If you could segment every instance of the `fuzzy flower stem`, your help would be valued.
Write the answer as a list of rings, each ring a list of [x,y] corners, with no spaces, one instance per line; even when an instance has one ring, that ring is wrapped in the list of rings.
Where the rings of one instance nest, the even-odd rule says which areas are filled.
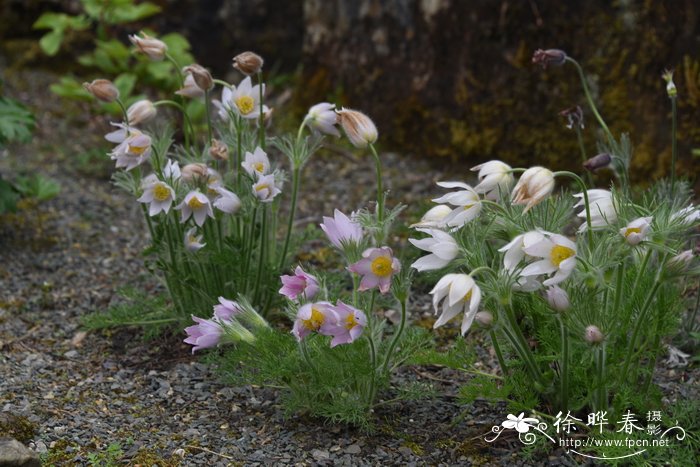
[[[213,83],[218,84],[222,86],[227,88],[231,88],[231,85],[225,81],[224,81],[220,79],[213,79]]]
[[[634,350],[639,333],[642,327],[646,322],[646,315],[657,292],[661,284],[658,276],[644,303],[636,320],[636,323],[631,337],[622,372],[620,380],[624,381],[626,377],[632,360],[632,356],[635,355]]]
[[[209,96],[210,92],[209,90],[204,90],[205,116],[206,116],[208,143],[212,141],[213,136],[211,119],[210,110],[210,100]]]
[[[543,377],[542,376],[526,341],[518,325],[512,305],[510,304],[505,306],[506,316],[508,320],[508,325],[503,328],[516,351],[520,354],[521,359],[524,360],[534,380],[538,383],[544,385]]]
[[[606,375],[605,361],[606,363],[606,343],[604,342],[597,346],[596,353],[597,389],[597,397],[593,398],[598,400],[596,410],[607,410],[607,400]]]
[[[671,97],[672,113],[672,151],[671,174],[671,196],[673,196],[674,192],[676,176],[677,144],[677,97]]]
[[[241,160],[243,160],[242,147],[242,125],[243,123],[242,118],[240,115],[236,117],[236,133],[237,149],[233,166],[236,172],[237,187],[241,187],[241,168],[239,165]]]
[[[559,171],[554,173],[554,177],[561,176],[566,176],[574,179],[579,186],[582,192],[584,202],[586,217],[587,226],[588,244],[590,250],[592,251],[593,247],[593,234],[591,220],[590,208],[590,204],[586,185],[582,179],[576,174],[572,172],[568,171]]]
[[[389,366],[390,361],[393,354],[394,350],[404,331],[405,326],[407,317],[407,298],[403,298],[400,302],[401,306],[401,319],[397,330],[392,338],[387,352],[385,358],[384,363],[382,369],[382,374],[386,373]]]
[[[586,162],[588,158],[586,152],[581,129],[579,125],[574,125],[575,128],[582,159],[582,162]],[[586,176],[586,180],[591,187],[594,187],[593,181],[593,177],[591,173],[587,171]]]
[[[624,275],[625,265],[624,261],[618,264],[617,271],[615,292],[612,312],[613,316],[619,314],[619,309],[621,301],[622,295],[623,281]]]
[[[572,58],[567,56],[565,60],[573,64],[576,68],[578,72],[586,98],[591,109],[591,110],[611,142],[614,142],[615,140],[607,125],[601,116],[597,109],[589,90],[586,78],[584,74],[583,70],[580,65],[576,60]]]
[[[384,195],[382,181],[382,177],[381,162],[376,150],[373,144],[369,144],[370,150],[374,158],[375,162],[377,185],[377,206],[376,208],[377,220],[380,225],[380,232],[384,230],[382,225],[384,218]],[[383,233],[379,233],[382,238],[377,239],[379,244],[383,240]]]
[[[557,315],[560,327],[561,345],[561,367],[560,390],[560,398],[561,410],[564,411],[568,410],[569,380],[568,367],[569,369],[569,348],[568,331],[565,326],[562,317]]]
[[[125,107],[121,99],[117,98],[115,101],[119,106],[122,112],[123,118],[126,125],[127,131],[127,136],[129,133],[129,122],[127,109]]]
[[[637,276],[630,292],[630,296],[634,296],[636,292],[642,277],[645,273],[648,264],[653,251],[652,249],[649,249],[648,248],[641,265],[638,271]]]
[[[281,270],[285,263],[292,231],[296,210],[301,172],[301,165],[299,161],[299,156],[298,152],[303,134],[304,122],[302,122],[297,133],[296,142],[294,146],[294,157],[291,158],[292,168],[292,193],[289,217],[288,219],[283,250],[281,255],[278,269]]]
[[[367,336],[370,352],[370,359],[371,363],[372,373],[370,380],[370,384],[368,392],[367,404],[369,408],[371,408],[376,394],[376,379],[377,371],[376,373],[377,358],[376,351],[373,334],[371,327]]]
[[[182,113],[184,121],[186,122],[189,133],[187,130],[183,130],[185,141],[185,146],[189,148],[189,144],[190,134],[194,136],[194,128],[190,118],[182,104],[178,102],[171,100],[159,100],[154,103],[154,106],[157,107],[163,105],[168,105],[172,106],[176,108]]]
[[[263,88],[262,71],[258,71],[257,76],[259,92],[259,113],[260,111],[259,120],[259,145],[264,151],[265,147],[265,115],[263,111]]]
[[[165,58],[173,64],[176,70],[176,71],[179,81],[180,88],[184,88],[184,78],[182,72],[182,68],[178,62],[169,53],[165,53]]]
[[[254,297],[257,302],[259,289],[262,278],[262,273],[265,256],[265,252],[267,241],[267,219],[268,215],[267,211],[266,206],[263,206],[262,215],[262,221],[260,237],[260,247],[258,261],[258,268],[256,278],[255,287],[255,291],[252,297]]]
[[[495,333],[492,328],[489,333],[499,364],[503,376],[508,376],[508,368],[506,364],[499,344]]]

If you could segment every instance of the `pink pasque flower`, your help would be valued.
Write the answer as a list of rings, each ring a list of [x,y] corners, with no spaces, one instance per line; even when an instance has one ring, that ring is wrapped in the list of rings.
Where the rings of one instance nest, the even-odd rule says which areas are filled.
[[[184,328],[188,336],[183,342],[193,345],[192,353],[201,349],[215,347],[219,342],[223,333],[222,323],[212,320],[208,320],[192,315],[192,319],[198,324]]]
[[[218,297],[219,303],[218,305],[214,305],[213,309],[214,311],[214,317],[224,321],[228,321],[232,319],[234,315],[241,313],[242,311],[239,304],[234,301],[226,299],[222,296]]]
[[[338,300],[333,308],[332,319],[327,319],[321,327],[320,332],[325,335],[333,336],[330,345],[332,348],[338,345],[351,343],[361,336],[367,324],[367,317],[362,311],[344,303]]]
[[[312,332],[321,332],[322,326],[329,320],[335,320],[335,316],[332,308],[332,304],[328,302],[318,302],[314,303],[308,303],[300,307],[297,312],[296,319],[293,326],[292,333],[298,341],[302,340]]]
[[[378,287],[382,295],[389,291],[392,276],[400,271],[400,262],[393,256],[391,248],[387,247],[380,248],[370,248],[364,251],[361,260],[348,267],[349,271],[359,274],[363,276],[360,283],[358,290],[363,291]]]
[[[345,245],[350,243],[359,244],[362,240],[363,234],[361,225],[348,217],[337,209],[335,209],[333,218],[323,216],[323,223],[319,225],[325,233],[331,243],[339,249],[343,249]]]
[[[291,300],[296,300],[300,295],[303,299],[310,300],[315,296],[319,290],[319,285],[318,280],[314,276],[307,273],[298,265],[294,271],[294,275],[282,275],[280,278],[283,285],[279,292]]]

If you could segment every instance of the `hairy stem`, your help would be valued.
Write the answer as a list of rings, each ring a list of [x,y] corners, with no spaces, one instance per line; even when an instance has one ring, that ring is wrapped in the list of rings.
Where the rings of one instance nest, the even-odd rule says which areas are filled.
[[[614,138],[607,125],[600,114],[594,102],[588,86],[586,78],[582,68],[578,62],[572,58],[567,56],[565,60],[571,63],[576,67],[578,72],[586,98],[588,102],[590,108],[602,128],[611,142],[615,142]]]

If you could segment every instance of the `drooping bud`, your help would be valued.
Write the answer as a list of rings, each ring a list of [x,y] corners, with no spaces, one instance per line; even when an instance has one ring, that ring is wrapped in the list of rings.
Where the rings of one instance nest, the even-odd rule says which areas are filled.
[[[366,115],[358,111],[344,108],[336,111],[338,117],[338,121],[345,132],[348,138],[353,145],[358,148],[365,148],[370,144],[375,143],[378,137],[378,132],[376,127],[372,120]]]
[[[233,58],[233,67],[248,76],[256,74],[261,71],[264,61],[260,56],[249,50],[238,55]]]
[[[567,125],[566,125],[568,129],[573,129],[575,128],[584,129],[584,122],[583,111],[580,106],[576,105],[576,106],[560,111],[559,115],[567,119]]]
[[[102,79],[96,79],[90,83],[84,82],[82,86],[96,98],[101,101],[109,103],[113,102],[119,98],[119,91],[116,87],[110,80]]]
[[[587,170],[591,172],[596,172],[601,169],[611,167],[612,157],[609,153],[602,153],[597,155],[590,158],[583,163],[583,167]]]
[[[224,161],[228,160],[228,149],[227,145],[216,139],[212,139],[211,144],[209,149],[209,153],[213,159],[217,160]]]
[[[204,97],[204,90],[199,87],[196,83],[193,76],[191,74],[187,74],[184,80],[183,87],[174,93],[175,94],[194,99]]]
[[[551,308],[557,311],[561,312],[565,311],[570,308],[570,303],[568,295],[564,290],[559,287],[555,285],[547,288],[545,296],[548,303]]]
[[[206,91],[211,90],[214,86],[213,78],[209,71],[203,67],[197,64],[193,64],[183,68],[183,74],[190,74],[193,78],[197,86],[201,89]]]
[[[681,273],[686,271],[694,257],[693,250],[688,249],[676,255],[669,259],[667,264],[668,268],[674,271],[674,272]]]
[[[181,178],[187,182],[191,182],[196,179],[208,179],[208,168],[205,164],[201,163],[190,163],[181,168]]]
[[[537,49],[534,53],[532,59],[532,63],[541,65],[544,70],[550,65],[555,66],[559,66],[564,64],[568,55],[564,51],[557,49],[546,49],[548,50]]]
[[[662,76],[667,85],[666,88],[668,96],[673,99],[677,97],[677,89],[673,80],[673,70],[665,70]]]
[[[168,49],[167,45],[163,41],[149,36],[141,31],[141,37],[134,35],[130,35],[129,39],[133,45],[135,45],[140,52],[148,56],[152,61],[159,61],[163,60]]]
[[[156,116],[157,110],[154,104],[149,100],[139,100],[130,106],[127,111],[127,117],[129,125],[139,125],[139,124],[150,120]]]
[[[481,326],[488,329],[492,326],[494,320],[493,316],[490,312],[486,311],[482,311],[475,314],[475,321]]]
[[[584,337],[587,342],[591,344],[600,344],[604,339],[604,335],[598,327],[594,325],[590,325],[585,329],[585,333]]]

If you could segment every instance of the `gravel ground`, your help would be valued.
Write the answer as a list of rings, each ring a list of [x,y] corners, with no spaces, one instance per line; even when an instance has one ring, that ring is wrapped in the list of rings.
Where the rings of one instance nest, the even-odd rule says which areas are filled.
[[[40,102],[28,97],[54,79],[51,75],[35,74],[14,78],[32,85],[32,89],[15,88],[16,95],[38,108],[39,126],[33,144],[11,148],[0,155],[0,171],[5,172],[21,169],[38,171],[61,182],[61,195],[24,216],[0,225],[0,358],[0,424],[4,420],[27,420],[32,426],[22,441],[58,465],[83,465],[110,458],[108,452],[122,451],[114,457],[134,465],[525,465],[517,437],[505,435],[495,444],[484,443],[483,436],[508,413],[505,406],[481,401],[466,406],[457,402],[456,391],[469,377],[439,367],[408,367],[395,377],[433,383],[440,396],[434,399],[387,406],[377,412],[377,431],[369,436],[354,429],[300,416],[284,419],[278,392],[261,387],[228,387],[181,342],[183,335],[165,335],[145,342],[137,328],[87,334],[80,329],[79,318],[89,312],[106,309],[115,299],[116,290],[128,284],[155,291],[160,286],[144,272],[140,253],[147,243],[137,204],[102,178],[104,163],[78,163],[73,159],[90,147],[107,148],[99,139],[106,127],[85,117],[66,120],[62,104],[48,98]],[[318,213],[329,214],[333,206],[356,208],[365,204],[373,195],[359,188],[374,185],[370,161],[366,160],[367,171],[358,170],[358,157],[339,150],[305,169],[305,182],[315,193],[301,202],[301,218],[307,222],[318,221]],[[443,175],[420,161],[387,153],[384,157],[389,188],[404,199],[423,199],[433,192],[433,183]],[[660,382],[668,399],[697,397],[697,371],[660,369]],[[537,465],[576,465],[581,459],[572,459],[561,448]],[[489,371],[494,359],[482,348],[483,370]]]

